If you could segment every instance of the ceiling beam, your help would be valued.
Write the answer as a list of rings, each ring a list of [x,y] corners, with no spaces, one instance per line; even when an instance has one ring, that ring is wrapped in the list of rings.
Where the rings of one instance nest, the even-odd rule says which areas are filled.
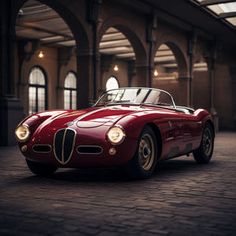
[[[125,53],[133,52],[133,49],[132,48],[122,47],[114,47],[116,48],[106,49],[99,49],[100,54],[101,53],[108,54],[116,55],[116,54],[124,52]]]
[[[55,45],[56,44],[60,44],[66,42],[72,41],[74,39],[60,39],[62,40],[57,40],[49,42],[40,41],[41,44],[47,46]]]
[[[201,2],[200,3],[201,6],[205,6],[219,4],[233,2],[235,1],[229,0],[204,0]]]
[[[128,54],[126,55],[131,54],[129,55],[134,54],[135,56],[135,52],[133,51],[129,51],[131,52],[119,52],[115,54],[118,55],[125,55]]]
[[[232,12],[230,12],[220,13],[218,17],[221,19],[227,18],[236,17],[236,11]]]
[[[99,47],[99,50],[111,50],[109,49],[113,50],[114,49],[115,50],[121,48],[126,48],[128,52],[129,51],[133,51],[133,47],[130,45],[126,45],[128,44],[124,45],[120,44],[116,46],[110,45],[112,46]]]
[[[39,18],[39,15],[38,17],[35,15],[30,17],[26,16],[28,17],[20,16],[18,18],[19,22],[23,23],[24,22],[30,23],[41,22],[50,20],[59,19],[60,17],[59,18],[57,14],[51,15],[51,14],[43,17],[42,16],[41,14]]]
[[[165,61],[159,61],[161,62],[154,61],[155,66],[156,65],[159,65],[164,66],[170,64],[174,64],[177,62],[174,60],[169,60]]]
[[[131,53],[117,53],[116,56],[123,57],[135,57],[135,53],[133,52],[129,52]]]
[[[67,34],[61,33],[51,30],[46,29],[41,27],[36,26],[32,24],[24,23],[19,23],[18,21],[16,25],[20,27],[25,27],[23,28],[31,29],[37,31],[39,31],[53,35],[56,35],[64,37],[65,39],[69,39],[73,40],[75,38]]]
[[[110,38],[110,36],[106,34],[104,35],[103,36],[101,42],[101,43],[106,42],[114,41],[119,40],[128,39],[123,35],[121,34],[118,36],[119,35],[115,36],[111,36]]]
[[[175,56],[173,55],[170,55],[168,56],[155,57],[154,60],[155,61],[165,61],[172,60],[176,60]]]

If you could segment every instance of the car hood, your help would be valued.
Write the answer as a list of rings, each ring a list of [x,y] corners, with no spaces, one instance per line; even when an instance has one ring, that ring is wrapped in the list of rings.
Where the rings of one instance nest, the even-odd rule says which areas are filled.
[[[138,112],[144,111],[145,109],[138,106],[127,106],[121,105],[119,106],[97,107],[93,107],[88,109],[75,111],[68,111],[55,117],[50,118],[47,122],[50,127],[56,128],[60,128],[75,125],[80,128],[91,128],[98,127],[102,125],[108,125],[110,126],[117,122],[118,120],[127,115]]]

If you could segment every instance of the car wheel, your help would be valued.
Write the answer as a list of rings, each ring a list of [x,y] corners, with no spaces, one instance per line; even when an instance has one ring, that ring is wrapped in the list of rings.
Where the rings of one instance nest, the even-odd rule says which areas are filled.
[[[136,152],[134,156],[130,162],[129,162],[127,167],[128,175],[136,179],[142,179],[149,178],[152,174],[155,168],[157,160],[157,152],[156,137],[153,131],[150,127],[146,126],[143,130],[139,139]]]
[[[214,147],[214,132],[212,127],[208,124],[207,123],[203,131],[201,143],[199,148],[194,151],[193,150],[194,159],[195,159],[197,163],[204,164],[209,163],[210,160],[212,156]]]
[[[26,160],[28,167],[32,173],[40,176],[48,176],[54,173],[57,169],[57,167],[52,165],[48,165],[40,163],[35,162],[28,160]]]

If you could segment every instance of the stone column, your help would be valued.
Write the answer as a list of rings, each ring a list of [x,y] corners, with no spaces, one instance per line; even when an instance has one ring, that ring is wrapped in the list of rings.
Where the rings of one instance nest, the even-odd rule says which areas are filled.
[[[188,96],[188,103],[187,101],[188,106],[192,107],[194,105],[193,102],[193,91],[192,87],[193,73],[193,69],[194,55],[194,51],[196,43],[197,37],[196,33],[194,31],[190,33],[188,40],[188,48],[189,66],[189,74],[188,87],[187,92]]]
[[[92,67],[93,79],[90,88],[92,92],[92,103],[96,100],[98,91],[99,90],[97,80],[98,82],[100,71],[99,69],[100,61],[98,38],[98,28],[100,21],[100,13],[102,4],[102,0],[90,0],[89,2],[88,0],[87,18],[92,27],[92,41],[93,39],[92,46],[92,55],[93,53]]]
[[[14,50],[15,30],[14,23],[12,19],[11,9],[11,1],[5,0],[0,1],[0,112],[1,110],[0,119],[0,146],[13,145],[15,144],[14,131],[16,127],[19,122],[23,117],[23,109],[19,101],[16,97],[15,90],[14,69],[14,62],[16,59],[14,55]]]
[[[104,74],[105,73],[109,71],[114,61],[114,55],[100,54],[99,67],[100,67],[99,72],[98,80],[99,80],[98,88],[98,92],[103,92],[103,86],[105,81]]]
[[[186,75],[186,77],[183,76],[178,78],[179,86],[178,88],[181,94],[182,95],[177,98],[179,98],[177,105],[188,106],[188,85],[189,79]]]
[[[233,130],[236,130],[236,92],[235,94],[236,88],[236,61],[235,64],[231,65],[230,67],[230,71],[232,83],[232,100],[233,102],[232,101],[233,117]]]
[[[217,43],[215,42],[209,42],[207,46],[208,46],[208,52],[206,56],[206,60],[208,65],[209,74],[210,88],[210,111],[212,115],[214,122],[215,127],[215,131],[218,131],[219,129],[219,120],[217,112],[215,106],[215,66],[217,58]]]
[[[82,52],[81,49],[77,56],[77,72],[78,76],[77,85],[77,105],[78,109],[84,108],[89,106],[93,101],[93,95],[94,97],[93,91],[91,88],[93,85],[93,74],[92,70],[93,64],[93,56],[92,52],[86,51]]]
[[[152,13],[147,17],[146,28],[146,41],[148,45],[148,68],[148,78],[147,85],[148,87],[152,87],[152,83],[154,67],[155,67],[154,63],[154,59],[156,51],[154,51],[155,47],[156,40],[156,36],[155,32],[157,29],[157,13],[154,9]]]
[[[134,60],[130,60],[129,62],[128,60],[128,86],[130,87],[132,86],[132,82],[134,77],[136,74],[135,62]]]
[[[149,87],[149,66],[146,62],[146,64],[136,64],[136,80],[134,81],[132,81],[132,86]]]

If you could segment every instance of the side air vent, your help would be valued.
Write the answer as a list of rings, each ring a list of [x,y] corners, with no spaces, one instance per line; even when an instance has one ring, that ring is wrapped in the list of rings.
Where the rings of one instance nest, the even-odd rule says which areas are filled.
[[[101,154],[103,151],[102,147],[98,146],[86,145],[81,145],[77,147],[77,152],[80,154]]]
[[[51,145],[43,144],[35,144],[33,147],[33,151],[37,153],[47,153],[51,152]]]

